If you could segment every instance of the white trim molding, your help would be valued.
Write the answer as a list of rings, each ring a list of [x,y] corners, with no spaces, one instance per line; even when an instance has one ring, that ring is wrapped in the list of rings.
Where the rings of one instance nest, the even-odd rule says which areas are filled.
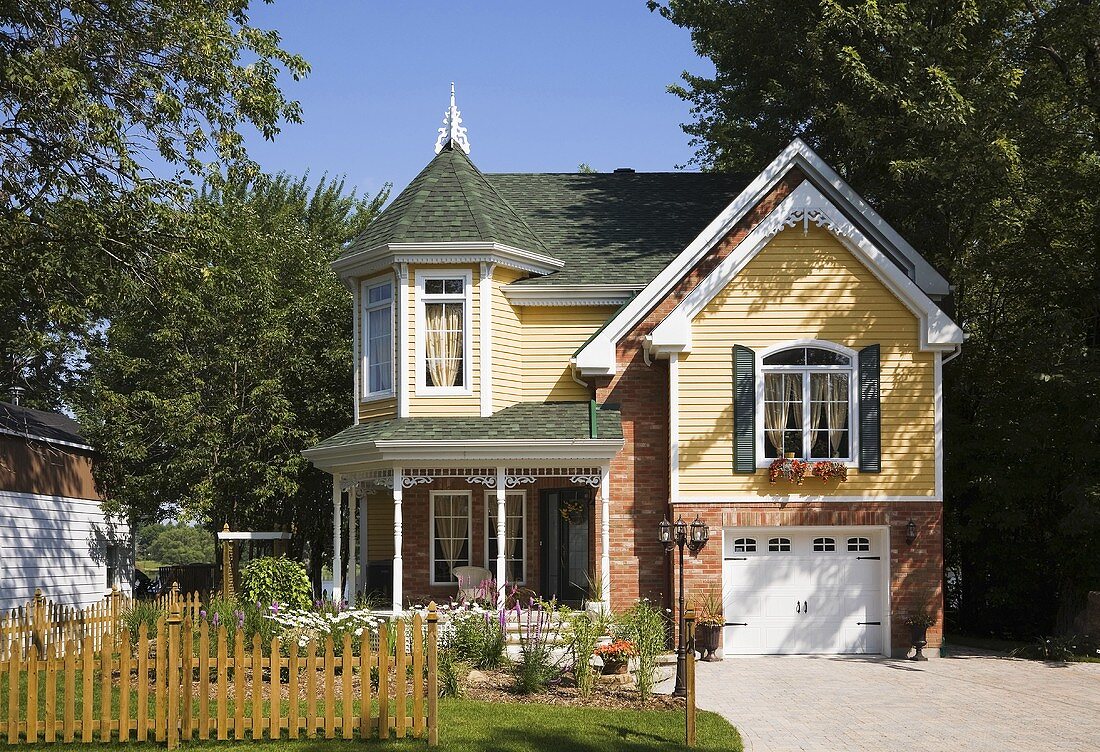
[[[950,350],[961,344],[964,338],[962,330],[910,279],[892,262],[809,181],[804,181],[769,213],[706,278],[693,289],[646,338],[650,354],[659,356],[674,352],[690,352],[692,347],[691,322],[767,244],[777,233],[794,224],[813,222],[831,231],[845,247],[871,271],[919,320],[918,330],[921,350]]]
[[[394,385],[397,391],[398,417],[404,418],[409,416],[409,395],[412,385],[408,377],[408,360],[409,344],[408,285],[409,279],[407,263],[394,264],[395,280],[395,292],[394,303],[397,308],[397,335],[395,339],[396,352]]]
[[[615,284],[511,284],[500,287],[512,306],[619,306],[626,302],[643,288],[643,285]]]
[[[500,243],[477,241],[439,241],[441,242],[388,243],[347,254],[332,262],[332,269],[344,280],[360,276],[366,276],[393,264],[446,265],[488,263],[528,273],[543,275],[562,269],[565,265],[564,261],[545,254],[529,251]]]
[[[487,262],[481,262],[478,286],[479,302],[479,334],[478,345],[480,369],[479,389],[480,393],[480,413],[483,418],[493,415],[493,393],[492,360],[493,343],[492,336],[492,291],[494,264]]]
[[[754,207],[767,195],[792,168],[798,168],[819,187],[818,193],[833,210],[829,217],[835,224],[843,215],[835,206],[843,206],[858,223],[858,229],[868,248],[874,250],[876,260],[893,268],[897,275],[907,279],[927,303],[950,293],[950,285],[833,170],[800,139],[795,139],[668,265],[589,342],[577,353],[574,360],[582,375],[612,375],[617,371],[615,344],[661,300],[665,298],[682,277],[718,243]],[[804,213],[811,207],[789,206],[780,213],[779,222],[817,220]],[[802,210],[804,218],[791,216],[791,209]]]
[[[396,291],[395,276],[391,273],[360,280],[358,293],[359,305],[356,315],[356,371],[359,399],[363,402],[393,398],[396,387],[395,362],[397,351],[397,338],[395,334],[395,319]],[[389,309],[390,345],[390,385],[388,389],[371,391],[370,386],[370,312]],[[388,285],[390,289],[389,298],[378,303],[371,303],[369,299],[370,291]],[[355,420],[358,421],[358,404]]]
[[[680,462],[679,449],[679,376],[678,357],[677,353],[672,353],[669,358],[669,462],[670,502],[675,503],[679,497],[679,466]]]
[[[481,439],[452,441],[432,440],[381,440],[341,446],[308,449],[301,453],[320,469],[330,472],[355,472],[356,466],[392,462],[407,464],[419,462],[493,463],[497,461],[524,462],[575,462],[587,463],[612,460],[624,446],[624,439],[516,439],[512,440]],[[534,475],[534,473],[518,473],[515,475]]]

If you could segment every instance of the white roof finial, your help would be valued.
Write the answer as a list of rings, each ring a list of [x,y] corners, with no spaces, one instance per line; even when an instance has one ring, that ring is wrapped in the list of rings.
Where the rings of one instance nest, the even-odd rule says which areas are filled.
[[[440,153],[448,141],[460,148],[468,155],[470,151],[470,146],[467,135],[467,129],[461,125],[462,119],[455,100],[455,87],[453,81],[451,84],[450,105],[443,118],[443,127],[438,130],[438,136],[435,147],[435,154]]]

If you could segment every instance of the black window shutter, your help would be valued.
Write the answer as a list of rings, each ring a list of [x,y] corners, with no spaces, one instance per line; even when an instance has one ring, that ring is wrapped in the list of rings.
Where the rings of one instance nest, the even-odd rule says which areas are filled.
[[[880,347],[876,344],[860,350],[858,359],[859,365],[859,435],[860,445],[859,468],[861,472],[881,472],[880,421]]]
[[[752,473],[756,472],[755,441],[755,355],[752,349],[737,344],[733,349],[734,371],[734,472],[739,473]]]

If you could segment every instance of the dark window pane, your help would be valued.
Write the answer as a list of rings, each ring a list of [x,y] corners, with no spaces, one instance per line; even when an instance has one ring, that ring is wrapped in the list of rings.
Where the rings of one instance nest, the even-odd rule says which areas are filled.
[[[462,294],[464,289],[464,280],[460,279],[448,279],[444,281],[445,292],[448,294]]]
[[[808,365],[850,365],[850,359],[846,356],[836,352],[819,348],[807,348],[806,353]]]
[[[444,280],[434,279],[426,280],[425,285],[425,292],[428,294],[442,294],[444,291]]]
[[[805,348],[795,348],[785,350],[766,356],[763,360],[764,365],[804,365],[806,362],[806,355]]]

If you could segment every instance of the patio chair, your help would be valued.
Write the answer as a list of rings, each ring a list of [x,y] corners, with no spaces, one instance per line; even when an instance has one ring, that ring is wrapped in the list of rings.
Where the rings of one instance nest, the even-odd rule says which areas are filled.
[[[452,572],[458,581],[459,595],[461,600],[473,600],[480,595],[484,597],[485,593],[479,593],[482,583],[492,579],[492,574],[488,568],[473,566],[460,566],[454,568]]]

